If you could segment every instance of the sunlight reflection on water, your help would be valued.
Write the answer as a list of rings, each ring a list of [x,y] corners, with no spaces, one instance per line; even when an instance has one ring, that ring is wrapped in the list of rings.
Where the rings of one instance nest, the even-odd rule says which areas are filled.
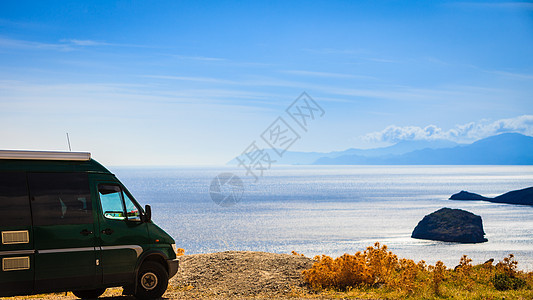
[[[211,179],[221,172],[242,172],[231,167],[213,168],[112,168],[140,203],[152,205],[154,220],[175,238],[178,246],[186,249],[188,254],[233,250],[247,250],[289,253],[293,250],[308,256],[323,254],[337,256],[362,250],[378,241],[400,256],[433,263],[440,258],[448,267],[457,265],[462,254],[468,254],[477,264],[494,257],[498,261],[511,252],[516,255],[521,269],[533,270],[533,206],[522,206],[473,201],[466,202],[446,200],[453,194],[462,190],[493,196],[512,190],[533,186],[533,166],[276,166],[256,183],[240,175],[245,182],[245,191],[241,202],[233,207],[220,207],[210,200],[208,190]],[[410,238],[411,231],[424,216],[443,207],[466,209],[482,217],[488,243],[470,245],[419,240]]]

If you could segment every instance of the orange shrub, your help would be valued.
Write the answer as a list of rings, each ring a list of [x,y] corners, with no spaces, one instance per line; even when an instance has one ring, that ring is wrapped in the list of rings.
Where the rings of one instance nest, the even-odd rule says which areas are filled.
[[[376,242],[373,247],[368,247],[365,251],[365,255],[367,259],[367,266],[369,267],[371,275],[373,280],[373,284],[382,284],[387,282],[391,275],[393,271],[399,266],[398,257],[388,250],[386,244],[380,247],[380,243]]]
[[[326,255],[316,256],[312,268],[302,272],[305,281],[316,289],[329,288],[339,290],[349,290],[353,288],[373,288],[373,291],[392,293],[392,298],[407,298],[415,295],[420,298],[446,297],[446,294],[454,293],[459,290],[474,293],[476,297],[459,298],[464,299],[474,298],[485,299],[485,294],[495,290],[520,289],[533,289],[533,272],[524,272],[517,269],[517,262],[512,254],[500,261],[496,266],[492,266],[492,260],[474,266],[471,259],[464,255],[460,259],[459,265],[453,270],[447,268],[442,261],[437,261],[435,265],[427,265],[424,260],[417,263],[410,259],[400,259],[388,250],[386,246],[375,243],[373,247],[368,247],[365,251],[355,253],[354,255],[346,254],[334,259]]]
[[[468,255],[463,255],[460,260],[459,264],[454,269],[453,277],[454,277],[455,282],[464,286],[462,287],[470,291],[474,284],[474,279],[471,275],[473,271],[472,259],[468,258]]]
[[[515,276],[517,272],[517,267],[518,263],[515,259],[513,254],[509,254],[509,255],[499,262],[496,265],[497,270],[502,272],[511,277]]]
[[[425,261],[423,260],[422,260],[418,262],[417,266],[418,266],[420,271],[427,271],[427,265]]]
[[[331,288],[346,289],[350,287],[361,286],[370,286],[387,283],[394,270],[399,264],[397,256],[388,251],[386,245],[382,246],[378,243],[375,243],[374,247],[369,247],[362,253],[358,251],[355,255],[345,254],[335,259],[325,255],[315,257],[316,261],[311,269],[303,271],[304,278],[313,288]]]
[[[445,279],[445,275],[446,267],[442,261],[437,261],[435,265],[436,266],[430,266],[428,271],[432,272],[432,285],[434,292],[436,295],[440,295],[440,286],[441,282]]]
[[[395,289],[400,290],[404,290],[410,293],[414,291],[418,286],[416,278],[421,269],[420,264],[422,263],[416,264],[412,259],[405,259],[400,259],[398,268],[396,270],[397,276],[392,280],[388,282],[388,286]]]
[[[305,255],[298,253],[297,252],[293,250],[292,252],[291,250],[291,253],[292,255],[305,257]]]

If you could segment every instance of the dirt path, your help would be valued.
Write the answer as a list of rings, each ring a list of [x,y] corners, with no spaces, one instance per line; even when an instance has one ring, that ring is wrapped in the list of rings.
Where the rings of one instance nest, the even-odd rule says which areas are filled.
[[[189,289],[188,294],[192,296],[208,296],[239,297],[262,296],[266,297],[294,295],[307,290],[304,285],[301,274],[302,270],[310,268],[313,262],[310,258],[285,254],[277,254],[261,252],[237,251],[229,251],[217,253],[184,256],[180,258],[181,270],[171,281],[173,289]]]
[[[277,299],[311,297],[309,289],[305,286],[300,272],[312,266],[313,261],[309,258],[286,254],[278,254],[262,252],[240,251],[229,251],[209,254],[184,255],[180,257],[180,270],[171,280],[163,299],[264,299],[279,298]],[[67,296],[63,293],[20,297],[14,297],[5,299],[77,299],[70,292]],[[135,298],[122,296],[120,288],[108,289],[101,299],[131,300]]]

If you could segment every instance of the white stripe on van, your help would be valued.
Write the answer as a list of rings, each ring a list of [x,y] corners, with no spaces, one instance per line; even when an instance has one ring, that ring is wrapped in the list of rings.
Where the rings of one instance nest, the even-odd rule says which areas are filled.
[[[56,249],[38,250],[37,252],[41,254],[57,253],[76,252],[88,251],[105,250],[111,250],[130,249],[135,251],[136,252],[136,256],[138,257],[142,254],[143,250],[141,246],[137,245],[118,245],[114,246],[110,246],[94,247],[70,248]]]
[[[37,253],[41,254],[58,253],[77,252],[90,251],[94,251],[98,250],[94,247],[84,247],[80,248],[71,248],[55,249],[37,250]]]
[[[101,249],[104,250],[112,250],[127,249],[131,249],[135,251],[138,257],[142,254],[143,250],[141,246],[137,245],[120,245],[118,246],[102,246]]]
[[[138,245],[119,245],[115,246],[90,247],[72,248],[55,249],[37,250],[26,250],[4,251],[0,251],[0,256],[9,255],[14,255],[33,254],[36,252],[39,254],[62,253],[75,252],[91,251],[102,250],[111,250],[130,249],[135,251],[138,258],[141,255],[143,251],[142,247]]]
[[[14,250],[12,251],[0,251],[0,256],[9,255],[19,255],[30,254],[34,254],[35,252],[35,250]]]

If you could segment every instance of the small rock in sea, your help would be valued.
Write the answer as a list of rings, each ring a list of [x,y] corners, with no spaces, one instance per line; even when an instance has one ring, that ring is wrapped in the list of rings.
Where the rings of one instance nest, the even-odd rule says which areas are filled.
[[[502,203],[524,205],[533,205],[533,187],[531,187],[518,190],[514,190],[493,198],[485,197],[478,194],[472,193],[466,191],[462,191],[453,195],[448,199],[453,200],[480,200],[492,202],[497,203]]]
[[[460,192],[452,195],[449,199],[452,200],[489,200],[489,198],[482,196],[478,194],[467,192],[469,191],[462,191]]]
[[[488,241],[486,240],[481,217],[470,212],[459,209],[443,208],[425,216],[418,224],[413,231],[412,238],[450,242],[469,243],[480,243]]]

